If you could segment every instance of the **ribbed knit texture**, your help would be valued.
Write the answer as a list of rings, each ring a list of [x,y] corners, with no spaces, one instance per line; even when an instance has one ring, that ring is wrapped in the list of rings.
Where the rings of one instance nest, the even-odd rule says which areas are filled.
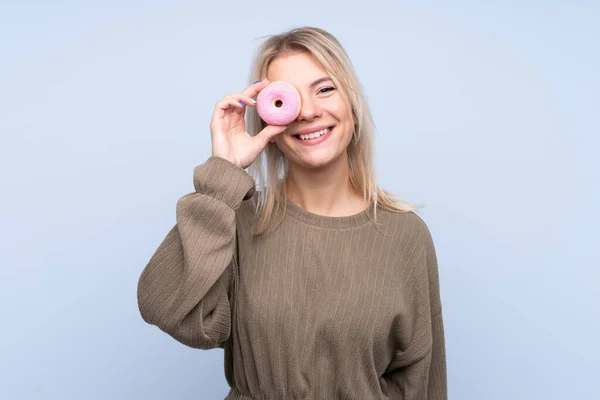
[[[140,276],[137,293],[140,312],[145,321],[158,327],[185,345],[198,349],[225,348],[225,376],[231,388],[228,399],[396,399],[442,400],[447,398],[444,334],[436,255],[430,231],[422,219],[413,212],[390,212],[377,208],[377,228],[368,217],[373,215],[373,206],[354,216],[329,217],[313,214],[288,201],[285,217],[275,231],[261,236],[251,236],[251,227],[256,215],[255,181],[246,171],[219,157],[212,157],[194,169],[194,192],[184,196],[177,202],[176,223],[159,246]]]

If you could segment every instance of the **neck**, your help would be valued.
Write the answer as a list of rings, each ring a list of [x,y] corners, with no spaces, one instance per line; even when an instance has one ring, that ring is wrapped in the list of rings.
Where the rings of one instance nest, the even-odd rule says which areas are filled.
[[[287,198],[293,203],[312,213],[327,216],[343,216],[356,214],[366,208],[366,203],[363,199],[362,194],[353,189],[350,183],[350,174],[347,155],[345,152],[342,157],[321,168],[307,169],[290,163],[286,181]]]

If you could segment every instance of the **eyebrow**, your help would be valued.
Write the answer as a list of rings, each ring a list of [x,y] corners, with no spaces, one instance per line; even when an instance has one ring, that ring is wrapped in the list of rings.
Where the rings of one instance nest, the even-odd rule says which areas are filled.
[[[320,78],[311,83],[310,88],[313,88],[321,83],[328,81],[332,81],[330,77],[323,77],[321,78]]]

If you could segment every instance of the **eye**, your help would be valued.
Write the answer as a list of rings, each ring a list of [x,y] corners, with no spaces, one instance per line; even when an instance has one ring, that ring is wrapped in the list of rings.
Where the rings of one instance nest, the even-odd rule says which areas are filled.
[[[319,93],[324,93],[335,90],[335,88],[333,87],[326,87],[319,90]]]

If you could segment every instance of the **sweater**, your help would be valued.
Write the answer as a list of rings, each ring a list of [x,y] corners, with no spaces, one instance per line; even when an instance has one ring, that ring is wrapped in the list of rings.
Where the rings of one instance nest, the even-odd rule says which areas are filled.
[[[372,221],[374,205],[355,215],[336,217],[318,215],[307,211],[288,200],[281,222],[274,231],[261,235],[251,235],[257,212],[255,180],[247,171],[222,158],[212,156],[193,169],[194,192],[183,195],[176,205],[176,223],[160,244],[141,273],[137,291],[138,305],[142,318],[185,345],[197,349],[224,348],[224,374],[231,389],[226,399],[366,399],[443,400],[447,397],[445,343],[436,254],[429,228],[415,212],[393,212],[377,208],[377,225]]]

